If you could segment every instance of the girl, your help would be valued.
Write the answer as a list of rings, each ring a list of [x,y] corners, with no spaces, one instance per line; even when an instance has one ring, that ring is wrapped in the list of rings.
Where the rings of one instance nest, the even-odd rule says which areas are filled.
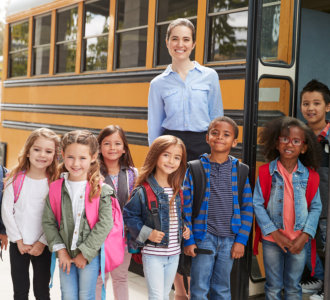
[[[199,65],[196,61],[191,61],[190,56],[195,46],[196,38],[194,25],[187,19],[181,18],[173,21],[168,25],[166,36],[166,43],[172,62],[163,73],[154,78],[150,84],[148,103],[148,134],[149,144],[150,146],[154,139],[163,134],[170,134],[178,137],[182,139],[187,149],[187,161],[198,159],[200,154],[210,153],[210,149],[205,140],[206,131],[210,122],[215,118],[223,115],[223,108],[218,75],[213,69]]]
[[[259,174],[263,174],[260,170],[267,170],[269,177],[269,198],[267,195],[264,175],[258,178],[253,197],[253,202],[256,218],[262,233],[263,256],[266,275],[266,282],[265,287],[266,299],[282,299],[281,292],[284,287],[284,299],[302,299],[302,290],[299,282],[306,262],[306,252],[305,245],[310,237],[314,237],[316,231],[321,208],[321,203],[317,182],[314,194],[310,198],[306,192],[307,182],[311,176],[318,179],[317,173],[308,167],[316,168],[319,162],[317,141],[313,133],[307,126],[297,119],[289,117],[283,117],[266,124],[260,135],[260,142],[264,147],[264,154],[267,160],[271,161],[268,165],[260,167]]]
[[[49,291],[50,269],[51,256],[47,246],[46,239],[41,226],[42,220],[42,215],[49,188],[49,183],[56,179],[58,173],[57,168],[58,164],[59,138],[53,131],[46,128],[41,128],[32,132],[28,138],[18,158],[18,164],[15,166],[6,179],[2,205],[2,216],[6,231],[10,241],[10,255],[11,271],[14,293],[14,299],[28,299],[30,285],[29,272],[29,266],[31,261],[34,270],[33,285],[34,294],[37,299],[50,299]]]
[[[56,216],[52,209],[52,204],[49,196],[47,199],[42,222],[48,243],[52,252],[56,252],[59,259],[61,292],[63,300],[95,299],[95,293],[97,278],[99,274],[100,266],[99,251],[113,225],[111,199],[113,192],[109,186],[99,184],[102,178],[97,158],[98,154],[98,143],[96,137],[90,132],[86,130],[77,130],[65,134],[61,142],[63,163],[60,169],[63,173],[64,182],[61,191],[61,216],[58,229]],[[99,196],[98,221],[91,229],[86,214],[86,205],[98,200]],[[54,188],[57,181],[50,188],[50,195]]]
[[[117,198],[122,209],[128,200],[135,183],[137,175],[137,170],[134,165],[125,134],[122,128],[117,125],[111,125],[104,128],[100,133],[98,137],[98,141],[100,149],[99,158],[102,174],[105,178],[105,182],[111,186],[116,192]],[[131,259],[131,254],[125,251],[124,261],[121,265],[111,272],[111,276],[113,285],[113,290],[115,299],[128,300],[128,270]],[[101,300],[101,294],[102,280],[100,275],[98,278],[96,293],[96,298]],[[106,283],[109,278],[109,273],[107,273],[105,277]]]
[[[182,141],[174,136],[164,135],[156,139],[152,144],[148,153],[140,174],[137,180],[136,188],[133,192],[131,199],[124,208],[124,220],[129,232],[139,245],[143,246],[142,255],[144,274],[147,281],[149,295],[149,299],[168,299],[177,269],[179,258],[181,237],[189,238],[190,234],[186,226],[183,233],[182,231],[183,227],[181,215],[182,208],[181,204],[180,191],[186,168],[186,156],[185,147]],[[141,186],[147,183],[156,197],[158,204],[158,212],[156,215],[148,209],[145,188]],[[156,223],[160,226],[156,230]]]

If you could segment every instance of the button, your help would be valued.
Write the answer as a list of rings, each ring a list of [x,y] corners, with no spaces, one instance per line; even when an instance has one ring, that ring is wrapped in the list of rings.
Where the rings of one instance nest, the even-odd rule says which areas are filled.
[[[84,197],[81,195],[80,198],[81,199]]]
[[[75,231],[74,233],[76,236],[77,232],[77,231]]]
[[[82,214],[78,213],[78,217],[80,217],[80,215]]]

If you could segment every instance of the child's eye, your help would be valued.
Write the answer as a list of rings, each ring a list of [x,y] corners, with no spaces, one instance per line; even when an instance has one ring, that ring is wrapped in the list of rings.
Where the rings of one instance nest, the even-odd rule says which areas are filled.
[[[47,154],[52,154],[54,152],[50,150],[49,150],[45,152],[47,152]]]
[[[181,161],[181,157],[179,156],[175,157],[176,160]]]

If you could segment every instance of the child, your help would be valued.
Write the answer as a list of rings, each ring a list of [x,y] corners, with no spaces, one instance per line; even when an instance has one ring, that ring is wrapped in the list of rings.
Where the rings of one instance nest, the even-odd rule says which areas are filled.
[[[3,223],[1,215],[1,210],[0,213],[0,240],[1,250],[5,249],[6,250],[7,250],[8,240],[5,227]],[[0,167],[0,209],[1,207],[3,193],[4,183],[4,179],[6,175],[7,171],[1,164]]]
[[[122,128],[117,125],[111,125],[104,128],[100,133],[98,137],[98,141],[100,148],[99,159],[101,167],[101,172],[105,179],[105,183],[109,184],[116,192],[116,195],[122,209],[128,200],[135,184],[137,174],[137,170],[134,165],[125,134]],[[124,261],[121,265],[111,272],[111,276],[113,285],[113,290],[115,299],[128,300],[128,270],[131,259],[131,254],[125,251]],[[99,275],[98,279],[96,293],[96,299],[101,299],[102,278]],[[109,278],[109,273],[107,273],[105,277],[106,283]]]
[[[56,252],[59,260],[61,293],[63,300],[84,299],[94,299],[97,279],[100,269],[100,249],[112,227],[113,222],[112,215],[111,195],[113,195],[112,189],[107,185],[100,184],[102,178],[97,158],[99,146],[96,137],[90,132],[86,130],[78,130],[67,133],[63,136],[61,144],[63,160],[61,171],[67,172],[63,174],[64,180],[61,192],[61,221],[58,229],[56,217],[52,209],[52,204],[49,196],[47,199],[42,221],[43,226],[49,246],[52,252]],[[98,221],[91,230],[87,217],[85,208],[87,204],[99,199]],[[50,187],[50,195],[55,187],[56,180]]]
[[[256,219],[261,230],[262,234],[263,257],[266,275],[265,293],[267,299],[282,299],[282,289],[284,289],[284,298],[292,300],[297,299],[302,299],[302,290],[299,282],[306,262],[306,250],[305,245],[310,237],[314,237],[319,217],[322,207],[318,188],[318,176],[316,172],[306,167],[316,168],[318,166],[317,143],[313,132],[303,123],[295,118],[283,117],[266,124],[260,134],[260,144],[264,146],[264,155],[271,164],[259,167],[259,175],[261,169],[269,171],[270,176],[269,202],[266,206],[265,186],[260,183],[266,179],[264,175],[258,178],[254,191],[253,202]],[[306,195],[307,183],[310,177],[317,178],[314,182],[315,191],[309,201]]]
[[[303,89],[300,96],[301,100],[301,111],[307,122],[307,124],[313,131],[317,137],[318,141],[322,147],[322,157],[320,166],[317,170],[320,177],[320,193],[322,204],[322,210],[319,222],[319,230],[322,244],[325,248],[326,238],[327,217],[329,193],[328,188],[329,164],[330,124],[326,119],[326,115],[330,110],[330,92],[328,87],[322,83],[316,80],[310,80]],[[323,299],[324,295],[322,286],[323,286],[324,273],[322,263],[319,258],[315,270],[315,276],[318,280],[310,282],[302,283],[303,288],[307,289],[312,287],[311,283],[316,287],[320,286],[316,284],[321,282],[321,288],[316,295],[311,297],[312,300]],[[310,267],[309,263],[310,259],[307,258],[307,265]],[[308,249],[308,258],[310,255],[310,246]]]
[[[144,274],[147,281],[148,289],[149,299],[169,299],[169,295],[177,269],[179,258],[181,237],[189,238],[189,230],[183,226],[181,215],[182,209],[180,192],[186,166],[186,156],[185,147],[183,143],[179,138],[168,135],[164,135],[155,139],[150,148],[139,176],[137,180],[137,186],[132,195],[131,199],[124,208],[124,220],[129,232],[139,245],[143,246],[142,255]],[[147,188],[150,188],[157,198],[158,210],[151,211],[148,207],[148,203],[146,189],[142,186],[147,183]]]
[[[237,125],[230,117],[217,117],[209,124],[206,139],[211,149],[211,154],[205,154],[200,157],[206,176],[206,192],[198,216],[191,222],[193,200],[193,184],[191,172],[188,168],[184,183],[184,193],[186,218],[193,233],[189,240],[185,241],[185,254],[193,257],[191,268],[191,300],[208,299],[208,293],[211,299],[231,299],[230,284],[230,275],[234,259],[243,257],[253,220],[252,197],[251,190],[248,178],[246,178],[245,184],[242,194],[242,203],[241,208],[238,200],[237,183],[237,159],[229,155],[231,149],[237,145],[238,129]],[[212,254],[195,254],[195,248],[212,250]]]
[[[28,138],[18,158],[18,163],[10,173],[6,180],[2,205],[2,217],[10,243],[10,255],[11,271],[14,293],[14,299],[28,299],[30,285],[29,272],[29,266],[31,261],[34,270],[33,281],[33,288],[36,299],[50,299],[49,291],[50,269],[51,256],[47,246],[47,242],[42,227],[42,216],[46,198],[49,188],[49,182],[51,182],[56,178],[57,174],[59,143],[59,137],[52,131],[46,128],[41,128],[32,132]],[[18,184],[19,188],[14,188]]]

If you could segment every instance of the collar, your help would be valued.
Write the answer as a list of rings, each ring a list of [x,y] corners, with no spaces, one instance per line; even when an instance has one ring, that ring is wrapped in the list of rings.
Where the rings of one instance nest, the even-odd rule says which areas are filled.
[[[270,169],[270,174],[272,177],[274,173],[277,172],[279,173],[277,166],[277,162],[279,159],[279,157],[274,160],[270,162],[269,171]],[[299,158],[297,162],[298,166],[295,172],[293,173],[304,173],[306,168],[305,167],[300,161]]]
[[[330,127],[330,123],[327,119],[326,121],[327,125],[324,128],[319,134],[317,137],[318,141],[319,142],[320,142],[326,138],[328,136],[329,136]]]
[[[156,194],[158,194],[164,191],[164,189],[158,185],[158,184],[153,174],[152,174],[148,177],[147,181],[154,192]]]
[[[204,162],[210,163],[210,154],[204,153],[204,154],[200,156],[201,161]],[[233,163],[231,164],[235,164],[238,159],[233,156],[229,155],[228,154],[229,160]]]
[[[167,76],[172,73],[176,73],[172,68],[172,64],[169,64],[163,73],[164,76]],[[198,62],[194,61],[192,62],[194,62],[194,66],[193,70],[195,69],[202,73],[203,73],[203,69],[201,65]]]

